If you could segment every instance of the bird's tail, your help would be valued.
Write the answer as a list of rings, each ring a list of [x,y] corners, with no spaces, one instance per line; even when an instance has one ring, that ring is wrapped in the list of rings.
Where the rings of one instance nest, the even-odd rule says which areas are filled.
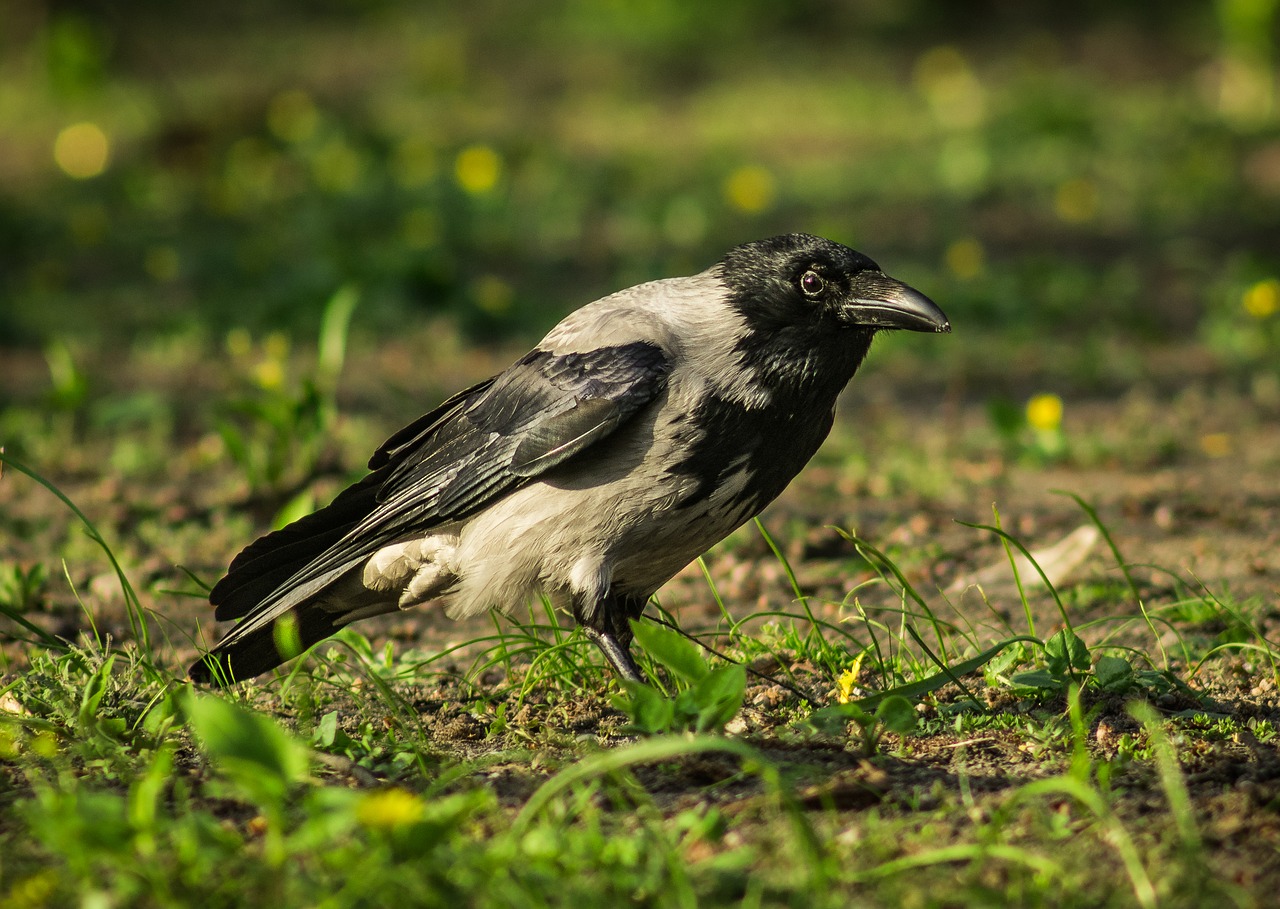
[[[295,607],[265,626],[257,628],[250,633],[225,640],[189,667],[188,674],[194,682],[225,687],[261,674],[300,654],[314,644],[334,634],[344,626],[341,614],[324,610],[312,603]]]
[[[348,553],[336,562],[330,557],[334,547],[375,508],[377,484],[368,478],[343,492],[327,506],[255,541],[234,558],[225,577],[209,592],[217,620],[242,619],[216,647],[189,668],[189,676],[197,682],[227,685],[264,673],[341,629],[351,618],[347,608],[334,608],[339,599],[332,589],[362,561],[363,553]]]

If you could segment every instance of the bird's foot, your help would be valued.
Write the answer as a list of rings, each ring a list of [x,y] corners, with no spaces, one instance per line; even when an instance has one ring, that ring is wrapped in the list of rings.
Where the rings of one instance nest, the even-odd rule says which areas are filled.
[[[583,630],[587,637],[597,645],[615,674],[621,679],[645,684],[646,679],[634,659],[627,644],[623,643],[616,634],[583,625]]]

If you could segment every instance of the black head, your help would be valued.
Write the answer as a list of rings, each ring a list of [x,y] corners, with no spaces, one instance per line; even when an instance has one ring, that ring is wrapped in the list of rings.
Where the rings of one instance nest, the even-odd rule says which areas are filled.
[[[808,234],[788,234],[746,244],[732,249],[720,263],[721,277],[729,289],[731,300],[754,330],[769,332],[819,331],[843,328],[860,329],[868,335],[876,330],[899,329],[949,333],[951,325],[943,312],[923,294],[884,274],[876,263],[863,254],[835,242]]]

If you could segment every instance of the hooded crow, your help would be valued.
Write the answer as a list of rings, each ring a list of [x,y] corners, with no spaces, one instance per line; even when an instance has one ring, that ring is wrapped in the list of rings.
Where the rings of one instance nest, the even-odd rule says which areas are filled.
[[[370,473],[318,511],[256,541],[242,551],[210,594],[217,621],[241,620],[189,673],[198,681],[226,684],[261,674],[354,621],[439,600],[452,618],[518,608],[539,591],[570,612],[621,679],[643,678],[630,652],[631,628],[652,595],[677,572],[771,502],[813,456],[832,427],[836,400],[881,330],[948,332],[950,322],[928,297],[883,273],[871,259],[834,241],[793,233],[742,245],[700,275],[643,283],[588,304],[563,319],[534,349],[499,374],[459,393],[391,437],[369,460]],[[295,629],[282,635],[281,619]]]

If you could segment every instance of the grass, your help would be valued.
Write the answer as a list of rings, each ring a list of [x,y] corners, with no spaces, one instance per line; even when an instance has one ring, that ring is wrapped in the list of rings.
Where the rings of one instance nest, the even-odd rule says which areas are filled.
[[[796,544],[813,536],[813,506],[745,528],[663,595],[715,606],[689,631],[705,651],[657,623],[639,630],[656,688],[618,688],[587,641],[566,628],[547,603],[531,603],[525,620],[449,633],[428,626],[425,645],[385,627],[376,639],[350,629],[274,678],[227,693],[194,692],[182,676],[217,553],[337,488],[332,464],[356,461],[379,431],[343,412],[337,382],[353,298],[342,294],[329,303],[324,356],[263,350],[231,368],[232,381],[149,411],[146,419],[113,425],[122,392],[102,389],[99,371],[56,358],[49,368],[59,407],[8,411],[4,479],[18,554],[0,561],[0,614],[7,623],[0,694],[0,893],[5,905],[243,903],[267,893],[283,905],[358,905],[404,899],[518,906],[612,899],[658,904],[1076,905],[1263,905],[1273,881],[1275,792],[1271,777],[1280,714],[1240,687],[1276,684],[1275,630],[1266,603],[1180,571],[1133,564],[1100,509],[1082,494],[1057,495],[1059,519],[1097,527],[1110,568],[1059,589],[1036,562],[985,592],[978,606],[927,581],[931,566],[965,550],[1031,557],[1009,508],[919,541],[881,524],[879,534],[824,530],[817,557]],[[989,421],[985,448],[966,434],[958,452],[936,437],[922,445],[944,461],[904,453],[891,489],[870,490],[860,477],[877,459],[841,437],[814,467],[820,496],[849,483],[867,514],[900,500],[952,518],[951,491],[977,457],[1006,459],[994,476],[1096,469],[1070,452],[1089,441],[1064,419],[1066,454],[1049,461]],[[319,419],[242,424],[243,458],[211,416],[221,400],[256,395],[256,414],[286,413],[312,387]],[[171,453],[163,470],[154,455],[121,467],[132,498],[98,490],[94,453],[147,448],[158,431]],[[283,440],[299,455],[292,475],[261,472]],[[254,381],[258,362],[276,363],[278,382]],[[208,387],[198,370],[182,372],[196,390]],[[183,568],[156,571],[157,552]],[[807,582],[820,557],[835,567]],[[1148,469],[1141,441],[1131,469]]]
[[[6,140],[0,373],[0,906],[477,905],[1268,906],[1280,881],[1274,514],[1277,313],[1274,129],[1263,94],[1231,94],[1231,78],[1267,85],[1266,4],[1176,4],[1150,24],[1136,8],[1031,33],[997,16],[976,32],[935,4],[884,18],[779,17],[770,4],[693,6],[660,0],[639,20],[559,5],[530,14],[353,6],[305,21],[255,14],[254,28],[54,10],[5,39],[0,118]],[[850,393],[857,411],[780,503],[667,587],[643,627],[653,689],[617,686],[588,643],[542,602],[516,622],[446,626],[423,612],[344,632],[280,674],[225,693],[192,690],[180,672],[202,639],[207,586],[244,542],[331,497],[390,429],[508,358],[465,343],[541,330],[569,307],[640,280],[699,269],[741,240],[800,228],[854,243],[943,303],[958,330],[943,347],[882,341]],[[1085,571],[1055,583],[1016,558],[1083,523],[1101,534]],[[102,174],[53,151],[78,137],[108,143]],[[1003,561],[1014,569],[981,589],[948,586]]]
[[[23,667],[0,690],[0,796],[7,804],[0,835],[0,891],[7,906],[50,906],[91,899],[117,905],[239,904],[269,896],[280,905],[369,905],[395,899],[499,906],[625,900],[654,905],[789,904],[946,905],[1173,906],[1262,904],[1265,872],[1241,885],[1245,859],[1213,849],[1215,817],[1242,809],[1230,788],[1204,783],[1205,768],[1249,767],[1239,748],[1271,749],[1277,722],[1219,701],[1206,681],[1222,658],[1248,650],[1274,671],[1275,650],[1250,607],[1208,593],[1148,606],[1131,567],[1110,541],[1130,597],[1126,612],[1076,626],[1059,600],[1060,628],[1037,638],[1025,588],[1016,588],[1027,627],[1014,635],[1008,622],[981,626],[919,590],[889,556],[851,536],[881,579],[848,592],[832,621],[803,589],[778,540],[760,536],[794,594],[795,606],[746,614],[725,604],[724,622],[705,639],[738,664],[708,659],[673,631],[646,622],[637,631],[667,692],[637,685],[615,695],[589,648],[548,610],[455,646],[472,655],[469,671],[447,667],[448,656],[379,646],[350,630],[272,681],[225,693],[195,691],[182,678],[171,645],[138,634],[121,646],[98,634],[71,644],[39,635],[16,644]],[[14,568],[4,615],[31,631],[40,627],[24,617],[40,572]],[[75,510],[115,571],[135,628],[150,624],[111,547]],[[1235,646],[1200,637],[1194,629],[1213,622],[1234,629]],[[6,456],[6,465],[76,507],[49,482]],[[775,667],[748,683],[743,664]],[[1027,552],[1015,536],[989,525],[1010,547]],[[862,601],[889,592],[874,615]]]

